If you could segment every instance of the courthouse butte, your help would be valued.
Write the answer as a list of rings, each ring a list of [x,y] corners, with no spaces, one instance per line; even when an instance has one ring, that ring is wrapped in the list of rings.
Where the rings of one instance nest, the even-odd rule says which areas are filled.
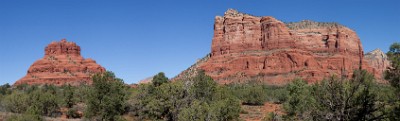
[[[76,85],[83,84],[92,84],[91,76],[96,73],[105,71],[105,68],[97,64],[94,60],[90,58],[86,59],[81,56],[81,48],[73,42],[69,42],[64,39],[58,42],[53,42],[48,45],[45,49],[45,54],[43,58],[38,60],[31,65],[27,72],[27,75],[17,81],[14,85],[25,84],[40,84],[38,85],[45,84],[63,85],[66,84]]]
[[[186,79],[193,76],[199,70],[203,70],[215,80],[221,84],[236,82],[259,81],[270,84],[284,84],[296,78],[301,78],[309,82],[313,82],[321,80],[325,77],[333,75],[350,77],[355,69],[365,69],[374,74],[380,80],[382,80],[382,74],[388,65],[387,58],[381,56],[382,52],[374,52],[365,60],[362,45],[358,36],[354,31],[342,25],[335,23],[327,23],[315,22],[307,20],[293,23],[285,23],[269,16],[260,17],[242,13],[232,9],[228,9],[223,16],[216,16],[214,26],[214,35],[212,40],[211,51],[208,55],[174,78],[174,80]]]

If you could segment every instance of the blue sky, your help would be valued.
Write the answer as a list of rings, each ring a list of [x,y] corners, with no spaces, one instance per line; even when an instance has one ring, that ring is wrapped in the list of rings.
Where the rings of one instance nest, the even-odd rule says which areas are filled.
[[[168,0],[131,0],[127,1],[113,0],[96,1],[86,0],[0,0],[0,84],[8,83],[12,84],[25,75],[27,70],[32,63],[44,56],[44,47],[51,42],[65,38],[76,43],[81,46],[83,58],[92,58],[107,69],[113,72],[127,83],[133,83],[162,71],[166,73],[168,77],[172,77],[189,67],[198,59],[210,52],[211,41],[213,34],[213,24],[215,15],[222,15],[229,8],[233,8],[245,13],[260,16],[272,16],[284,22],[294,22],[304,20],[311,20],[325,22],[338,22],[356,31],[362,42],[365,52],[370,51],[376,48],[380,48],[386,52],[391,43],[400,41],[400,2],[396,0],[298,0],[286,1],[225,0],[184,0],[180,1]]]

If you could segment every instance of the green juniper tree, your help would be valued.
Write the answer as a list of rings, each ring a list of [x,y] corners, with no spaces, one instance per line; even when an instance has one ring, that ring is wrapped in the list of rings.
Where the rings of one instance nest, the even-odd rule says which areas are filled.
[[[310,97],[311,93],[310,92],[310,86],[304,80],[298,79],[296,79],[286,87],[286,89],[288,93],[288,97],[287,101],[283,104],[286,111],[286,115],[284,117],[285,119],[290,120],[310,120],[310,118],[308,115],[308,111],[313,103],[311,98]]]
[[[159,72],[158,74],[154,76],[152,80],[152,84],[156,87],[162,85],[163,83],[167,83],[168,81],[168,79],[163,72]]]
[[[133,112],[133,115],[138,117],[138,120],[157,120],[180,121],[194,120],[209,121],[227,121],[238,120],[241,109],[239,100],[228,90],[219,85],[203,72],[199,72],[198,75],[187,81],[177,81],[169,83],[164,83],[155,85],[153,84],[143,84],[139,85],[137,95],[133,96],[131,103]]]
[[[72,86],[68,84],[67,87],[66,85],[63,91],[63,99],[64,103],[67,108],[72,108],[73,106],[74,104],[75,106],[74,91],[74,90]]]
[[[390,83],[396,90],[397,102],[396,100],[393,104],[393,109],[391,117],[391,120],[400,120],[400,43],[396,42],[397,43],[394,43],[390,46],[389,51],[387,54],[391,63],[391,67],[386,71],[385,75],[385,79],[387,79]]]
[[[87,107],[84,113],[85,117],[95,120],[105,120],[112,121],[121,119],[121,115],[125,112],[126,107],[127,93],[127,88],[121,79],[115,77],[115,75],[111,72],[102,73],[96,74],[92,77],[93,83],[88,95],[88,99],[86,102]]]

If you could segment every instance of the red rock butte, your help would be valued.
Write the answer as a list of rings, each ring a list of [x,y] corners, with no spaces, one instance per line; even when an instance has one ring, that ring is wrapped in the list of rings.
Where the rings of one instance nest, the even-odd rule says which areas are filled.
[[[36,84],[40,85],[47,84],[61,85],[68,84],[74,85],[85,84],[92,84],[91,77],[93,74],[106,71],[103,67],[98,64],[94,60],[89,58],[85,59],[80,55],[81,48],[73,42],[69,42],[64,39],[58,42],[53,42],[48,45],[45,49],[45,54],[43,58],[38,60],[32,64],[27,72],[27,75],[17,81],[14,85],[27,84],[31,85]]]
[[[172,80],[186,79],[194,75],[200,69],[204,71],[220,84],[232,83],[233,82],[261,81],[268,84],[284,84],[296,78],[301,78],[310,82],[316,82],[328,76],[334,75],[350,77],[355,69],[367,69],[368,71],[377,70],[382,70],[382,68],[376,69],[364,60],[364,52],[359,38],[354,31],[342,25],[335,23],[319,22],[315,22],[307,20],[299,22],[289,23],[282,22],[270,16],[260,17],[244,14],[230,8],[223,16],[216,16],[214,26],[214,35],[212,41],[211,50],[210,54],[200,60]],[[374,75],[381,79],[382,73],[375,71]]]

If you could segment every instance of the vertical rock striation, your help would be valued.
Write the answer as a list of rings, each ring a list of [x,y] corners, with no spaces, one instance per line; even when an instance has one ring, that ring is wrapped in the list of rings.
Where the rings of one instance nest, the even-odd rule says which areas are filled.
[[[310,82],[321,81],[324,77],[334,75],[348,77],[352,75],[353,70],[358,69],[368,69],[370,72],[372,68],[366,67],[370,64],[365,64],[363,50],[360,40],[354,31],[346,27],[336,23],[327,23],[315,22],[307,20],[293,23],[284,23],[270,16],[260,17],[244,14],[230,8],[224,15],[215,17],[214,34],[212,41],[210,57],[206,61],[196,64],[176,77],[175,80],[188,76],[187,72],[192,72],[199,69],[203,70],[218,82],[222,84],[236,82],[245,82],[251,80],[257,80],[272,84],[284,84],[295,78],[302,78]]]

